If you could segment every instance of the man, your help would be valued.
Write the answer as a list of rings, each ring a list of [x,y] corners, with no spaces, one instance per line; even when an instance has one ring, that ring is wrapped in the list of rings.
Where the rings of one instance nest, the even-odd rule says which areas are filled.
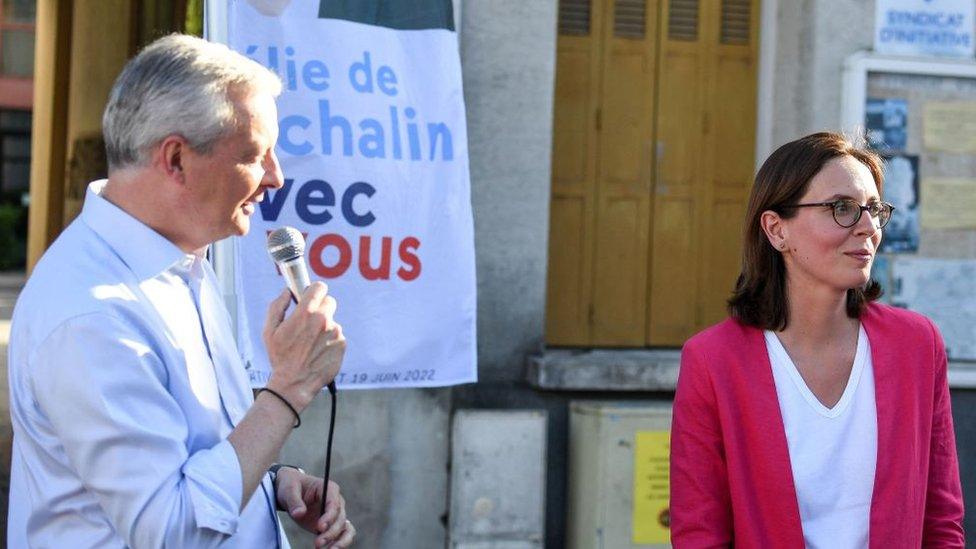
[[[313,284],[286,318],[289,296],[286,291],[270,305],[264,334],[273,372],[264,391],[253,399],[205,249],[212,241],[248,232],[250,216],[266,190],[282,187],[282,175],[274,150],[278,129],[274,99],[282,87],[272,72],[224,47],[187,36],[172,35],[154,42],[128,63],[114,85],[103,119],[110,177],[90,184],[81,215],[60,236],[37,265],[15,307],[10,346],[10,391],[14,438],[8,542],[11,547],[288,547],[274,509],[286,510],[303,527],[318,534],[315,546],[348,547],[354,534],[337,486],[329,483],[326,514],[318,517],[323,481],[288,467],[267,473],[299,415],[340,368],[345,346],[341,328],[333,319],[336,303],[322,283]]]

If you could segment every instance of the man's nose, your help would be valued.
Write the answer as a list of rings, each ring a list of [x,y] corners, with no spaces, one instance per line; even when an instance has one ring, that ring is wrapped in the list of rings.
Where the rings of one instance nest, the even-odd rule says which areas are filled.
[[[269,154],[269,164],[266,168],[265,171],[263,184],[276,189],[283,187],[283,173],[281,169],[280,163],[273,149]]]

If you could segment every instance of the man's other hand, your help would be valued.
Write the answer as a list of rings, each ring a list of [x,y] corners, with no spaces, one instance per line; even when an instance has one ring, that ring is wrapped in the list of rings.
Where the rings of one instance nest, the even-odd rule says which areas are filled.
[[[318,511],[321,507],[323,480],[303,473],[293,468],[283,467],[278,472],[275,490],[277,495],[277,502],[280,508],[286,510],[295,522],[304,529],[318,535],[315,540],[315,547],[346,548],[350,546],[355,535],[356,531],[351,522],[346,519],[345,502],[336,483],[330,480],[325,512],[320,516]]]

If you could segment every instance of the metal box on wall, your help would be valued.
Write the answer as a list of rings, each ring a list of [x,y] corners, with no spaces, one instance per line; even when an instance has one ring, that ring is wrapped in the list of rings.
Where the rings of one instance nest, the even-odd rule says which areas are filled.
[[[570,404],[570,436],[568,542],[571,549],[612,549],[669,547],[668,470],[669,442],[672,410],[670,402],[609,402],[575,401]]]
[[[542,549],[544,541],[547,416],[544,410],[457,410],[453,421],[449,547],[453,549]]]

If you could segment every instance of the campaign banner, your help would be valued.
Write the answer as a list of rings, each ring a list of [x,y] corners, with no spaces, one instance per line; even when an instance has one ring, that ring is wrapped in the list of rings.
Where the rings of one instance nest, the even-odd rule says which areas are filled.
[[[876,0],[875,31],[875,51],[880,54],[918,56],[937,56],[961,58],[972,58],[974,54],[974,14],[976,7],[974,0]]]
[[[457,35],[453,28],[452,0],[422,0],[406,3],[393,0],[223,0],[227,2],[227,40],[230,47],[278,73],[284,85],[278,101],[279,133],[276,150],[286,179],[282,188],[267,193],[251,220],[250,234],[235,240],[235,274],[240,348],[253,386],[264,386],[271,372],[261,336],[268,305],[285,285],[266,251],[267,233],[287,224],[305,233],[310,279],[324,281],[339,304],[336,317],[349,341],[342,370],[336,380],[339,388],[432,387],[476,381],[476,286],[467,138]]]

